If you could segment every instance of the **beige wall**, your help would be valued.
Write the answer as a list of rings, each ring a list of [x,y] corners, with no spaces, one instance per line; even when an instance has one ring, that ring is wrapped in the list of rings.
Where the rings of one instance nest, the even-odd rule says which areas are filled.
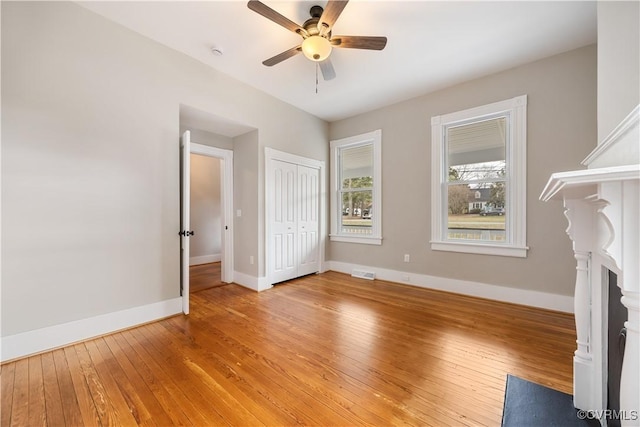
[[[196,233],[189,239],[190,245],[190,257],[217,256],[221,255],[222,226],[221,215],[221,198],[220,159],[201,155],[191,154],[190,229]]]
[[[640,2],[602,2],[598,3],[598,143],[603,143],[607,137],[616,127],[640,102]],[[635,134],[629,133],[612,148],[607,149],[588,167],[592,168],[636,164],[640,163],[640,138],[636,127]]]
[[[569,240],[564,232],[567,226],[560,204],[541,203],[538,198],[551,172],[583,168],[579,162],[596,146],[596,46],[593,45],[469,82],[355,117],[330,124],[330,139],[338,139],[382,128],[383,245],[375,246],[333,242],[329,245],[328,259],[407,272],[572,296],[575,280],[575,266]],[[528,94],[527,204],[529,253],[526,259],[432,251],[429,246],[431,213],[430,206],[431,146],[431,117],[482,105]],[[403,254],[411,254],[411,263],[403,263]]]
[[[260,262],[248,266],[248,254],[263,256],[264,237],[259,234],[258,220],[265,215],[260,165],[264,145],[324,160],[328,157],[328,126],[325,122],[200,63],[69,2],[2,2],[2,321],[2,337],[179,297],[179,118],[180,104],[260,130],[251,141],[234,141],[234,161],[237,167],[235,192],[241,196],[242,219],[235,222],[235,258],[237,271],[257,276]]]
[[[249,262],[251,255],[257,261],[260,250],[258,246],[259,222],[257,211],[259,205],[258,198],[258,189],[261,185],[255,185],[260,179],[258,172],[259,154],[258,131],[254,131],[234,138],[234,208],[234,223],[235,227],[234,234],[234,260],[235,270],[255,277],[259,275],[258,269],[259,263],[255,260],[253,265]],[[242,216],[236,216],[239,209]]]
[[[600,143],[640,102],[640,1],[598,1],[598,139]]]

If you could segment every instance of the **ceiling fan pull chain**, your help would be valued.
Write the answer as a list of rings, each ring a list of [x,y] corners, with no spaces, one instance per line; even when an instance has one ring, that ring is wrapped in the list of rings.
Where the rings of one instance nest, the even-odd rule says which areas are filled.
[[[318,92],[318,74],[319,64],[320,63],[316,62],[316,71],[315,69],[316,75],[315,82],[316,86],[315,91],[316,95]]]

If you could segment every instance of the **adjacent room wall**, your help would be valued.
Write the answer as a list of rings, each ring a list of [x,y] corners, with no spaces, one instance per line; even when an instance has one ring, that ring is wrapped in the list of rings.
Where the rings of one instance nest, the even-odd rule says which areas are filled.
[[[222,226],[221,215],[221,198],[220,159],[201,155],[191,154],[191,186],[190,209],[190,229],[196,233],[190,239],[190,265],[194,265],[220,261],[221,257]]]
[[[324,160],[328,157],[328,127],[327,123],[196,61],[69,2],[2,2],[2,323],[2,337],[179,298],[179,113],[181,104],[260,130],[243,148],[234,141],[234,161],[251,169],[236,171],[235,193],[248,195],[239,200],[244,216],[234,224],[236,270],[254,278],[263,273],[264,236],[259,234],[258,222],[265,214],[260,160],[264,146],[268,146]],[[255,265],[240,261],[251,254],[256,256]]]
[[[581,160],[596,146],[596,46],[592,45],[479,79],[344,120],[329,124],[331,140],[352,136],[382,128],[382,154],[383,244],[378,246],[333,242],[329,245],[328,257],[331,261],[458,280],[568,296],[573,295],[575,280],[575,263],[566,233],[567,224],[560,205],[541,203],[538,198],[550,174],[559,170],[582,169]],[[431,117],[520,96],[528,94],[527,171],[527,243],[530,248],[527,259],[431,251],[429,244],[431,215],[430,197],[431,157]],[[410,254],[411,263],[403,262],[403,254]]]

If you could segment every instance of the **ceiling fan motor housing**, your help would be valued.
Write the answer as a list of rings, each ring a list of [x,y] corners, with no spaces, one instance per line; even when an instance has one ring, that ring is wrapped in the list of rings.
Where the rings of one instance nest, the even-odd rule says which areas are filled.
[[[320,35],[320,31],[318,27],[318,23],[324,10],[321,6],[316,5],[311,7],[310,12],[311,18],[304,22],[302,26],[310,36]],[[323,37],[330,39],[331,32],[327,32],[329,33],[322,34]]]
[[[324,10],[321,6],[315,5],[310,8],[310,14],[312,18],[319,18],[321,17]]]

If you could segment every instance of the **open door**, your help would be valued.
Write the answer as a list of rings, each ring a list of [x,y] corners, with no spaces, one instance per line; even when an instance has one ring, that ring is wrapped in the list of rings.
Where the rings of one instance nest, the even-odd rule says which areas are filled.
[[[190,257],[189,250],[189,237],[194,234],[190,229],[190,154],[191,150],[190,131],[185,131],[181,140],[181,228],[180,232],[181,240],[181,291],[183,307],[183,314],[189,314],[189,261]]]

